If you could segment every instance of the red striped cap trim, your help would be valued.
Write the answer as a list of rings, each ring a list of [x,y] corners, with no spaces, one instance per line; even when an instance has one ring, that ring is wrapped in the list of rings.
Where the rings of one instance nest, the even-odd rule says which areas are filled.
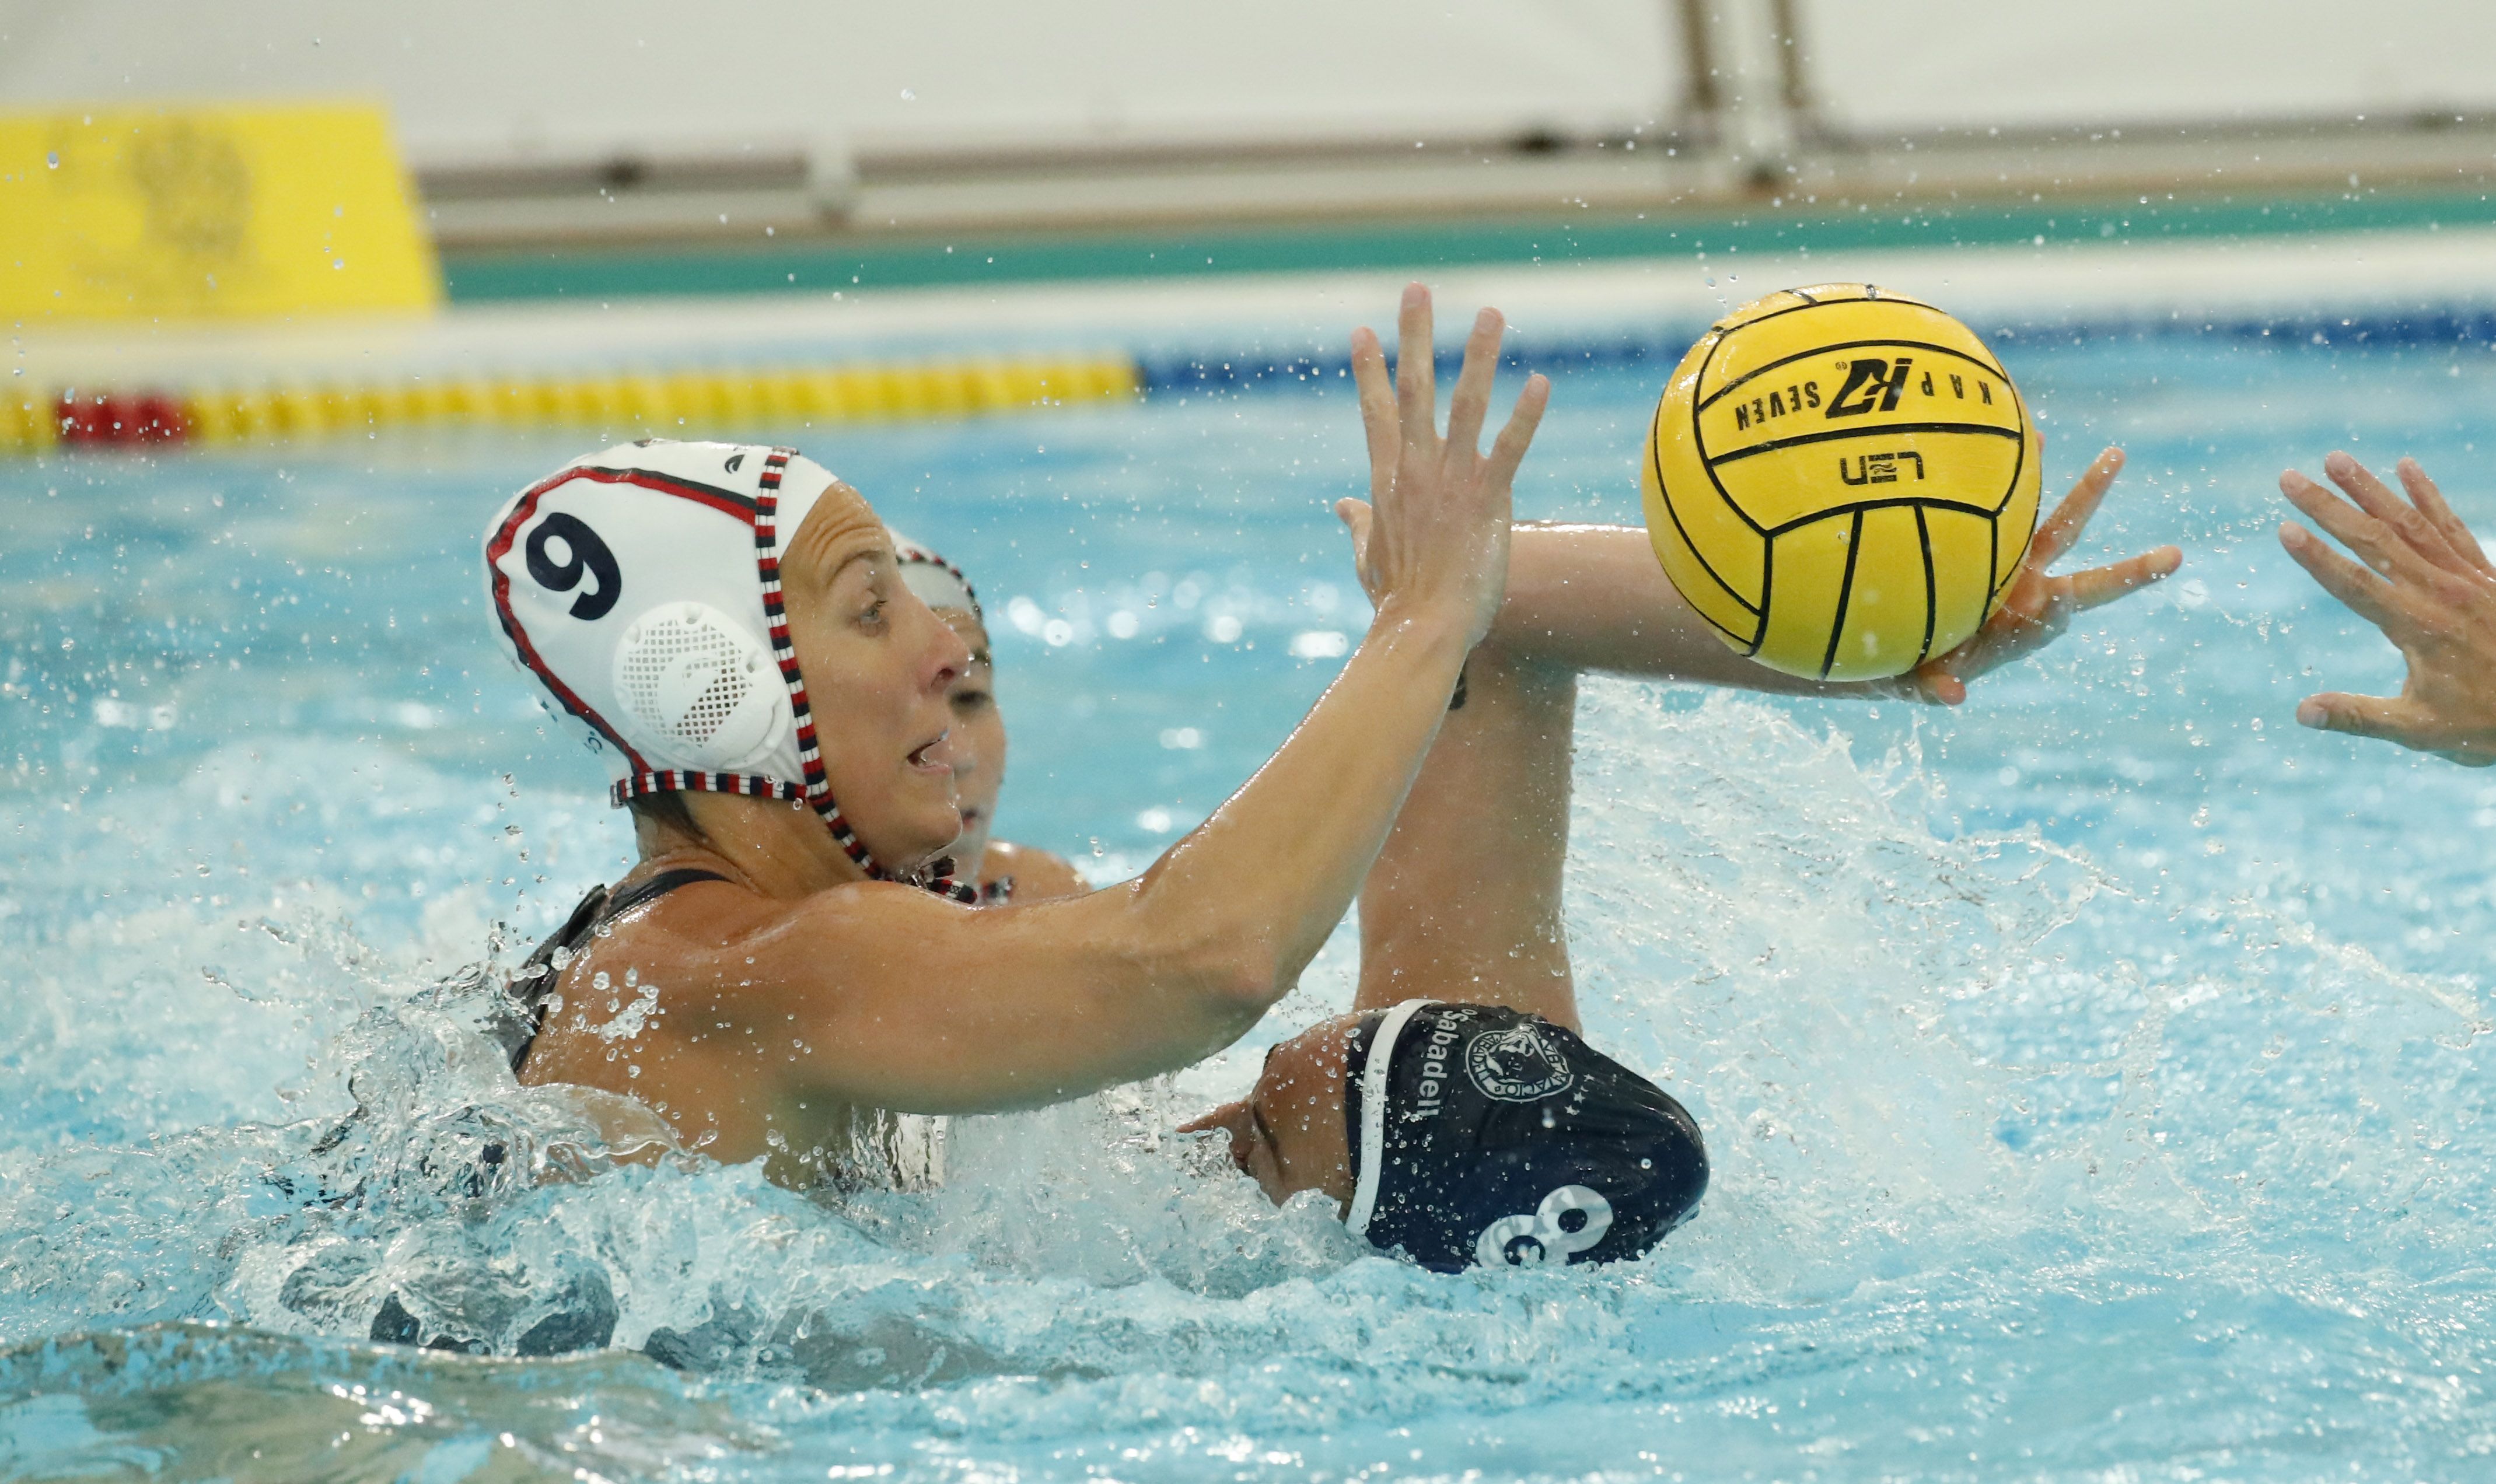
[[[802,791],[795,786],[764,776],[674,770],[640,771],[610,786],[610,801],[618,808],[637,798],[671,791],[703,791],[783,799],[793,802],[803,802]]]

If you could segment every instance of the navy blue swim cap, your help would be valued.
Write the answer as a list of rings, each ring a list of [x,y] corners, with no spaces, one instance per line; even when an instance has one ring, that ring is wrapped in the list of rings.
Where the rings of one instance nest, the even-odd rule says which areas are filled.
[[[1653,1083],[1592,1049],[1576,1035],[1540,1017],[1501,1007],[1416,1001],[1362,1018],[1351,1039],[1344,1095],[1356,1190],[1346,1225],[1379,1249],[1401,1249],[1424,1267],[1449,1273],[1478,1264],[1521,1266],[1622,1260],[1643,1254],[1696,1207],[1707,1185],[1707,1161],[1700,1130],[1684,1107]]]

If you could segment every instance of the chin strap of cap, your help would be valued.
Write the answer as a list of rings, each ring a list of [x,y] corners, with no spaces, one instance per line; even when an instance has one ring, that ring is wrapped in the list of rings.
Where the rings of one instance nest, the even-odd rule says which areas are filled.
[[[976,903],[977,891],[954,881],[952,857],[940,858],[920,873],[901,877],[878,863],[844,816],[832,796],[820,754],[814,722],[785,611],[780,575],[777,506],[784,471],[796,449],[776,447],[769,451],[761,474],[754,531],[763,602],[774,657],[789,693],[804,780],[802,799],[814,809],[850,858],[873,880],[905,881],[965,905]]]

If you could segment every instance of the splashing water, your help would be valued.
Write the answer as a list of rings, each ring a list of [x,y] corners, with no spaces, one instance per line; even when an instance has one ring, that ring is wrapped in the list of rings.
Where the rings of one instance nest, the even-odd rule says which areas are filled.
[[[1915,1477],[2059,1479],[2470,1474],[2496,1440],[2488,1391],[2484,1029],[2476,959],[2496,912],[2452,821],[2496,807],[2465,772],[2306,736],[2284,724],[2309,665],[2362,685],[2385,660],[2261,551],[2267,467],[2347,435],[2324,401],[2427,458],[2471,512],[2467,411],[2444,366],[2168,345],[2028,350],[2026,381],[2061,429],[2079,422],[2136,451],[2101,541],[2186,541],[2201,586],[2091,617],[2044,661],[1985,681],[1964,714],[1781,703],[1596,680],[1582,697],[1569,918],[1591,1037],[1671,1089],[1706,1128],[1716,1175],[1700,1214],[1646,1261],[1609,1269],[1436,1276],[1362,1252],[1310,1197],[1277,1212],[1174,1122],[1246,1081],[1264,1045],[1351,999],[1348,931],[1247,1044],[1168,1080],[1033,1114],[955,1123],[941,1189],[805,1196],[670,1148],[630,1102],[515,1084],[477,1026],[498,974],[623,851],[594,770],[487,650],[464,543],[495,493],[569,450],[461,447],[377,473],[236,464],[61,464],[0,486],[30,545],[0,559],[12,668],[0,755],[16,838],[0,893],[13,943],[0,1067],[16,1120],[0,1128],[0,1472],[15,1476],[789,1477]],[[996,635],[1017,762],[1005,829],[1112,870],[1156,849],[1147,808],[1199,819],[1285,731],[1335,663],[1295,634],[1359,626],[1298,564],[1340,576],[1324,507],[1358,454],[1331,401],[1250,400],[1051,418],[1033,461],[1019,429],[851,436],[835,467],[1036,616]],[[1618,467],[1652,394],[1627,376],[1566,379],[1527,502],[1546,513],[1627,515]]]

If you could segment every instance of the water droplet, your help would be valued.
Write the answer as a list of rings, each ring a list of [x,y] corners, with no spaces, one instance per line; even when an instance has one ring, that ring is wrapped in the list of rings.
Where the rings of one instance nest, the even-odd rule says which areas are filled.
[[[47,155],[47,168],[57,170],[61,164],[59,152],[50,150]]]

